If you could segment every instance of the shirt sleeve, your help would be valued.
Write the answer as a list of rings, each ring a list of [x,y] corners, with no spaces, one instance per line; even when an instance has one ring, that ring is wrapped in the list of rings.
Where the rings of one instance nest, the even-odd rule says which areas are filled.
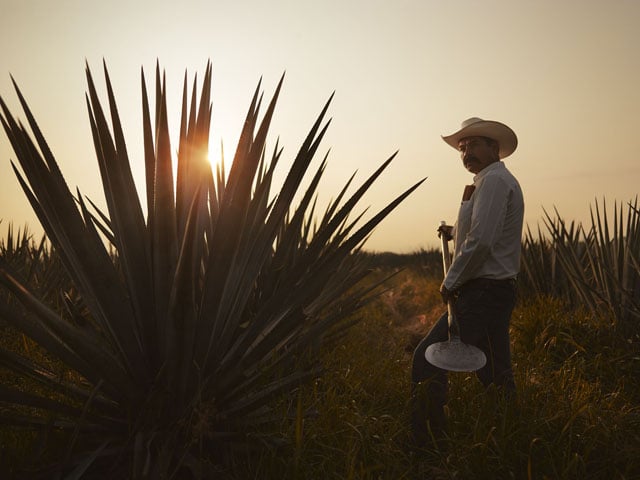
[[[510,186],[499,175],[489,175],[483,179],[481,183],[474,193],[474,202],[471,215],[471,222],[469,232],[461,245],[455,249],[455,255],[444,282],[445,287],[450,290],[455,290],[467,281],[478,277],[484,263],[489,255],[498,233],[503,227],[510,193]]]

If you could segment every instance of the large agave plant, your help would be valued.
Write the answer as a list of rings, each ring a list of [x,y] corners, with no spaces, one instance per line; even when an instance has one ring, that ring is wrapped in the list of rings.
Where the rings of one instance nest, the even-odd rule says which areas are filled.
[[[102,212],[78,192],[72,194],[18,86],[13,82],[32,134],[16,120],[2,100],[0,119],[23,171],[13,166],[20,184],[77,289],[76,304],[83,305],[84,322],[72,322],[23,285],[19,273],[6,262],[0,263],[0,282],[23,304],[24,310],[11,303],[0,304],[0,315],[78,373],[78,381],[63,381],[30,358],[6,350],[0,351],[2,365],[42,386],[36,393],[10,385],[0,386],[0,402],[20,407],[3,415],[4,422],[61,432],[68,446],[53,470],[71,474],[71,478],[109,473],[112,478],[166,478],[177,475],[207,476],[205,465],[218,459],[228,446],[258,437],[259,426],[274,419],[269,402],[319,373],[311,353],[345,326],[345,320],[374,294],[359,281],[368,273],[359,251],[374,227],[422,182],[416,183],[368,221],[349,218],[356,204],[394,157],[389,158],[353,194],[346,195],[353,176],[321,216],[315,213],[315,197],[327,157],[310,178],[307,190],[297,193],[329,124],[325,119],[330,98],[298,152],[279,191],[272,193],[272,178],[282,151],[277,143],[269,159],[266,152],[267,133],[281,87],[282,79],[259,121],[262,98],[259,84],[250,105],[228,176],[221,167],[214,176],[206,159],[211,113],[211,66],[207,65],[199,100],[196,80],[189,96],[185,77],[175,179],[173,172],[164,78],[156,71],[155,114],[150,111],[145,78],[142,72],[144,152],[146,171],[146,216],[134,184],[113,90],[105,67],[110,123],[96,91],[89,67],[86,71],[88,85],[87,106],[108,212]]]
[[[637,197],[634,202],[628,202],[626,214],[622,205],[615,202],[612,218],[607,213],[606,204],[603,200],[602,209],[597,200],[591,208],[591,224],[589,228],[581,226],[576,231],[572,226],[569,230],[557,213],[555,221],[546,211],[546,223],[553,240],[564,274],[569,280],[576,297],[595,314],[603,308],[614,320],[615,326],[627,333],[635,333],[640,315],[640,214]]]

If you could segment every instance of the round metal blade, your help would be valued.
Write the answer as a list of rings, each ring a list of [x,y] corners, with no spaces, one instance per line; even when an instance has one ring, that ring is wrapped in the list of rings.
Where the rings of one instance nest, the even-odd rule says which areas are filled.
[[[470,372],[475,371],[483,367],[486,363],[486,357],[483,351],[476,347],[464,343],[455,339],[448,341],[435,343],[427,347],[425,354],[425,359],[435,366],[449,371],[466,372]]]

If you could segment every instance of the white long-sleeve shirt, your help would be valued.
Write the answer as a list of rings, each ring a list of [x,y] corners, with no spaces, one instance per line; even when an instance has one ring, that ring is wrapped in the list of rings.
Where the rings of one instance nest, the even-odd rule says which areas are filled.
[[[508,170],[501,160],[484,168],[473,178],[475,189],[469,200],[462,202],[454,228],[454,256],[443,285],[450,290],[455,290],[468,281],[477,278],[504,279],[515,278],[519,272],[524,208],[524,202],[521,188],[517,180]]]

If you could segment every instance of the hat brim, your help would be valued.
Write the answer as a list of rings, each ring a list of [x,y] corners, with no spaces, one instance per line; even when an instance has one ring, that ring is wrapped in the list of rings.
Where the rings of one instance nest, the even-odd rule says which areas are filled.
[[[501,159],[510,155],[516,150],[518,143],[517,136],[513,130],[500,122],[483,120],[469,125],[450,135],[442,137],[445,142],[457,150],[458,150],[459,141],[463,138],[477,136],[487,137],[497,141],[499,145],[499,158]]]

